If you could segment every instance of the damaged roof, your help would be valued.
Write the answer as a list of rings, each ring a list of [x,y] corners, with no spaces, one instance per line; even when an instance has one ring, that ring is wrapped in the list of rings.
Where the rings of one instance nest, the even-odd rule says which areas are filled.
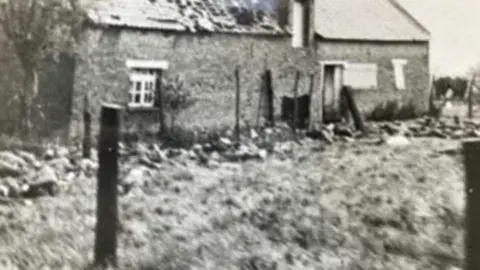
[[[241,0],[97,0],[93,7],[90,9],[89,16],[94,23],[102,25],[127,27],[148,29],[171,30],[182,30],[194,32],[201,31],[216,32],[278,34],[284,32],[278,25],[270,6],[261,1]]]
[[[324,38],[329,39],[362,40],[397,41],[427,41],[430,37],[430,33],[395,0],[333,0],[331,1],[324,0],[320,1],[315,1],[315,29],[318,35]]]
[[[283,34],[287,32],[279,26],[275,12],[275,4],[277,0],[96,0],[89,13],[91,21],[101,25],[164,30],[172,30],[196,32],[200,31],[213,32],[274,34]],[[429,32],[399,4],[394,0],[315,0],[315,30],[318,35],[327,39],[364,40],[395,41],[410,41],[414,40],[423,41],[429,40],[430,36]]]

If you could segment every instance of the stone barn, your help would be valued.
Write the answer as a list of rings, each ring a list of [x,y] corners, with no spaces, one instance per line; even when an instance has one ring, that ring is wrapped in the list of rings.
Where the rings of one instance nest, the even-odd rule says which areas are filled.
[[[227,0],[97,0],[89,8],[89,18],[82,43],[78,45],[73,76],[73,86],[70,134],[76,136],[82,133],[82,102],[85,95],[89,96],[95,124],[99,116],[101,101],[120,102],[129,107],[124,116],[125,129],[156,129],[158,124],[158,109],[155,105],[155,90],[161,90],[159,77],[180,76],[196,100],[193,106],[180,113],[176,118],[182,126],[190,127],[199,126],[215,127],[234,124],[235,85],[234,68],[239,65],[242,103],[242,120],[249,121],[254,120],[257,106],[261,72],[268,68],[272,69],[276,113],[279,113],[281,95],[291,95],[296,69],[304,74],[317,73],[312,95],[311,110],[313,120],[317,121],[322,113],[325,119],[336,119],[338,115],[340,86],[344,84],[352,86],[360,111],[366,114],[381,102],[398,98],[415,100],[421,109],[426,109],[429,79],[429,32],[394,0],[291,0],[287,8],[279,9],[267,1]],[[309,80],[303,75],[299,85],[299,95],[308,92]]]

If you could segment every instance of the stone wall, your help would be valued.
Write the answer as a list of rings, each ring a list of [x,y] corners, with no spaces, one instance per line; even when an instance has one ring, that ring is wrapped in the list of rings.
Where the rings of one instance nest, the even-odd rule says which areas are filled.
[[[185,127],[203,126],[211,128],[234,124],[235,88],[234,70],[236,65],[240,65],[242,108],[243,120],[253,123],[258,104],[260,74],[266,65],[272,69],[276,114],[280,114],[280,99],[283,94],[291,95],[296,69],[311,73],[314,69],[314,57],[308,55],[306,50],[291,48],[290,38],[286,36],[266,36],[227,34],[204,34],[153,32],[112,28],[88,29],[87,39],[79,47],[74,86],[73,109],[71,131],[72,137],[82,133],[81,118],[83,96],[88,93],[91,99],[94,132],[97,128],[101,101],[126,103],[128,92],[128,75],[125,63],[126,59],[168,60],[171,68],[163,75],[168,76],[179,75],[185,79],[185,87],[191,90],[196,100],[195,105],[179,114],[176,122]],[[320,42],[317,49],[322,60],[339,59],[366,61],[375,61],[379,63],[381,90],[357,94],[362,111],[372,108],[378,101],[398,95],[390,86],[394,83],[390,58],[395,57],[404,57],[411,60],[407,68],[407,86],[411,89],[423,89],[428,83],[428,51],[424,45],[414,45],[396,44],[388,45],[364,43],[344,43]],[[125,128],[131,129],[138,125],[149,126],[150,122],[158,120],[154,112],[130,113],[124,115]],[[299,87],[299,94],[307,93],[309,85],[308,78],[302,78]],[[378,91],[386,94],[378,95]]]
[[[127,59],[169,60],[171,68],[162,75],[173,76],[179,75],[185,79],[185,87],[191,90],[196,101],[194,106],[182,112],[177,118],[177,123],[184,127],[203,126],[209,127],[234,125],[235,89],[234,69],[236,65],[240,65],[241,102],[243,119],[252,123],[258,105],[260,74],[266,65],[273,70],[273,84],[276,97],[275,109],[279,114],[281,94],[291,94],[296,68],[304,71],[313,69],[307,67],[312,63],[305,50],[291,50],[289,38],[284,36],[265,36],[226,34],[194,34],[146,32],[130,30],[109,29],[91,29],[79,51],[80,58],[78,62],[76,72],[72,130],[74,134],[81,133],[81,114],[83,94],[90,93],[95,124],[102,101],[126,103],[128,92],[128,75],[125,63]],[[139,123],[137,113],[129,113],[124,122],[128,130]],[[302,80],[300,84],[300,93],[308,91],[308,80]],[[144,119],[156,119],[151,114]],[[136,119],[131,121],[126,120],[132,118]],[[149,114],[142,111],[143,115]]]
[[[318,50],[320,60],[338,60],[362,63],[376,63],[378,72],[377,76],[378,80],[378,89],[366,90],[357,90],[354,92],[357,103],[361,112],[367,113],[383,101],[392,100],[401,100],[406,101],[413,98],[420,110],[427,110],[428,98],[429,70],[429,47],[428,43],[394,43],[339,41],[325,41],[323,40],[319,43]],[[395,79],[394,72],[391,60],[395,58],[407,59],[408,63],[404,68],[406,88],[405,90],[397,90],[395,86]]]

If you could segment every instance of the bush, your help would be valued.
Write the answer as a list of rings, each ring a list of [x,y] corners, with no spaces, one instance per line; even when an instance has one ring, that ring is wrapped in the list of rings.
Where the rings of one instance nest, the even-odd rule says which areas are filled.
[[[371,113],[367,114],[366,119],[370,121],[384,121],[405,120],[417,118],[423,116],[424,113],[419,109],[413,98],[411,98],[405,101],[399,100],[390,100],[382,103],[375,107]]]

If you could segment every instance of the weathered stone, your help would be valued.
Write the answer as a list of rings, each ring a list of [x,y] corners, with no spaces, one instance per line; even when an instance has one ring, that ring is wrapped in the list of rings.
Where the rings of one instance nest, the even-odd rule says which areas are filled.
[[[70,160],[66,157],[60,157],[51,160],[47,162],[48,165],[56,171],[60,173],[65,173],[71,171],[72,171],[75,169],[73,165]]]
[[[58,183],[54,181],[46,181],[44,182],[38,182],[30,184],[27,191],[25,191],[22,195],[27,198],[34,198],[47,195],[54,196],[58,195],[60,191],[60,187]]]
[[[464,130],[456,130],[451,133],[452,138],[457,139],[459,139],[465,137],[466,134]]]
[[[0,197],[9,197],[10,194],[9,189],[8,187],[4,185],[0,185]]]
[[[219,153],[215,151],[210,154],[210,158],[211,160],[220,161],[221,159],[221,157]]]
[[[128,192],[134,187],[141,187],[147,184],[148,180],[151,176],[151,172],[147,167],[143,166],[137,166],[139,167],[132,168],[121,182],[121,184],[126,192]]]
[[[70,154],[70,150],[69,152],[68,148],[64,147],[57,147],[55,151],[56,156],[59,157],[68,157]]]
[[[264,149],[260,149],[258,152],[258,154],[259,158],[263,160],[267,159],[268,153],[268,151]]]
[[[32,153],[31,153],[24,151],[17,151],[16,154],[25,161],[32,166],[37,169],[39,169],[41,166],[41,162],[37,160],[36,156]]]
[[[45,151],[44,158],[46,160],[50,160],[54,158],[55,158],[55,150],[53,148],[49,148]]]
[[[94,160],[88,159],[82,159],[79,164],[80,164],[80,166],[81,170],[87,173],[90,173],[98,169],[98,163],[93,161]]]
[[[17,177],[23,174],[23,170],[18,166],[15,166],[15,164],[8,163],[7,161],[1,160],[0,161],[0,177],[9,177],[9,176],[13,177]]]
[[[167,155],[158,145],[154,144],[153,146],[153,150],[149,152],[149,154],[148,156],[151,161],[160,163],[165,161],[166,159],[167,161]]]
[[[432,136],[440,138],[448,138],[448,135],[441,131],[441,130],[434,128],[435,129],[430,130],[429,135]]]
[[[21,157],[9,151],[1,151],[0,154],[0,161],[4,161],[16,167],[22,168],[26,168],[27,166],[27,162]]]
[[[250,132],[250,137],[255,140],[256,139],[259,137],[258,133],[253,129],[251,129]]]
[[[56,172],[55,174],[55,170],[50,166],[46,165],[42,167],[42,169],[37,172],[34,178],[33,183],[52,182],[58,182],[58,178]]]
[[[406,146],[410,144],[410,141],[404,136],[400,135],[396,135],[394,136],[390,136],[384,139],[385,143],[390,146],[400,147],[402,146]]]
[[[335,135],[344,136],[345,136],[353,137],[353,131],[349,127],[342,125],[335,125],[334,130],[335,131],[333,131]]]

